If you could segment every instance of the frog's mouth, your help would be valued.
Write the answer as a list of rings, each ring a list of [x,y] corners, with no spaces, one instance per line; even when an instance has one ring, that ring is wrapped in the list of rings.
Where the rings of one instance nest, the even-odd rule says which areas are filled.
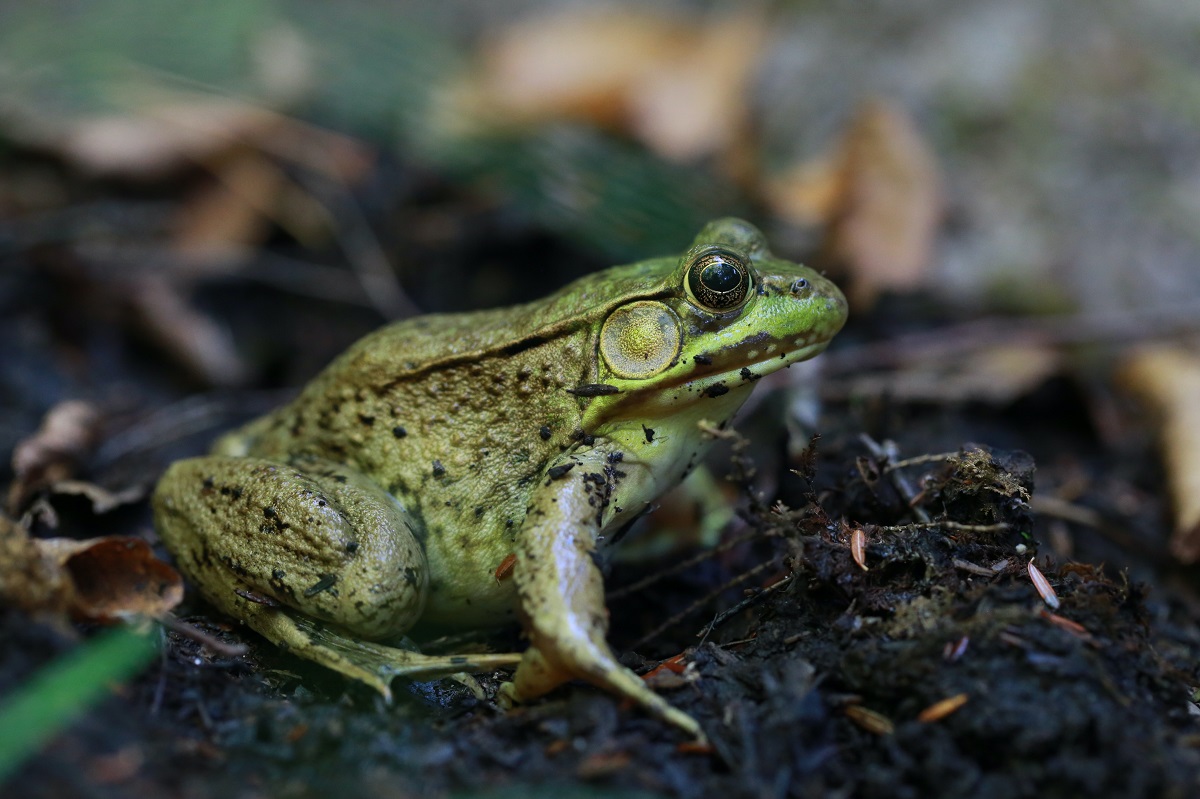
[[[798,362],[812,358],[824,351],[832,340],[832,336],[812,335],[802,336],[790,341],[763,335],[754,337],[727,348],[709,353],[699,353],[679,365],[685,368],[678,378],[662,385],[659,390],[683,390],[686,395],[715,397],[739,387],[752,384],[760,378]]]
[[[667,416],[685,405],[719,401],[713,408],[714,414],[731,413],[746,399],[757,380],[766,375],[820,354],[828,345],[833,335],[808,334],[789,341],[761,334],[726,347],[682,358],[665,374],[652,381],[620,381],[618,385],[607,384],[579,387],[574,394],[595,397],[585,413],[584,429],[593,429],[602,419]]]

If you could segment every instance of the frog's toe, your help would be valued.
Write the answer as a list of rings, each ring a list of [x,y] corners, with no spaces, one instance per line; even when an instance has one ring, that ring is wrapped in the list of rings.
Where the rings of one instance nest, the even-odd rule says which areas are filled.
[[[640,677],[609,658],[589,664],[574,663],[574,668],[545,656],[535,645],[526,650],[513,680],[501,685],[497,698],[498,704],[505,709],[541,696],[561,684],[575,678],[583,679],[636,702],[653,715],[682,730],[699,742],[707,742],[706,737],[698,722],[688,714],[676,708],[648,687]]]
[[[517,653],[477,653],[462,655],[426,655],[355,638],[303,616],[272,608],[259,613],[246,613],[248,624],[261,634],[296,654],[368,685],[376,690],[387,700],[391,699],[390,683],[397,675],[412,679],[433,679],[451,677],[466,685],[480,698],[483,694],[482,689],[466,672],[476,671],[481,672],[516,665],[522,656]]]
[[[458,673],[449,675],[448,679],[455,681],[467,688],[477,700],[483,701],[487,699],[486,693],[480,683],[471,675],[465,672]]]

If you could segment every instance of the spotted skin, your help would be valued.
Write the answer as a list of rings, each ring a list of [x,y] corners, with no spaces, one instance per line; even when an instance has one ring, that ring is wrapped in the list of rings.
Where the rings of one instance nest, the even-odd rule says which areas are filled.
[[[728,422],[761,376],[820,352],[845,321],[846,303],[837,288],[810,269],[772,257],[756,228],[728,218],[708,225],[685,254],[613,268],[584,278],[542,300],[513,308],[419,317],[385,327],[359,341],[310,383],[292,403],[219,440],[212,455],[174,464],[154,495],[157,527],[187,576],[215,606],[297,653],[385,690],[393,674],[430,675],[521,662],[500,698],[507,703],[529,701],[571,678],[583,678],[625,697],[699,738],[700,725],[656,695],[614,658],[605,640],[608,623],[597,556],[614,535],[684,476],[712,442],[701,428]],[[487,628],[519,618],[531,641],[526,652],[462,658],[427,657],[373,643],[421,625]],[[715,289],[689,268],[700,263],[722,263]],[[512,580],[495,577],[510,562]]]

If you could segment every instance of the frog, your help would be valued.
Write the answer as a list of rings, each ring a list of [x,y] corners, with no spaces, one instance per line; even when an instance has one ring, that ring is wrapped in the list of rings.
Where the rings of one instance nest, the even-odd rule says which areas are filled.
[[[174,462],[157,483],[152,502],[157,531],[185,577],[212,606],[294,654],[373,687],[388,699],[393,678],[429,679],[516,667],[496,696],[503,707],[530,702],[577,678],[617,695],[701,741],[703,728],[618,661],[608,643],[603,568],[607,554],[632,523],[695,468],[762,376],[822,352],[847,320],[847,301],[834,283],[811,268],[773,256],[761,231],[744,220],[725,218],[707,223],[683,253],[617,266],[583,277],[540,300],[507,308],[416,316],[384,326],[351,346],[285,405],[218,439],[209,455]],[[493,629],[518,621],[529,644],[520,652],[426,655],[397,641],[413,630]]]

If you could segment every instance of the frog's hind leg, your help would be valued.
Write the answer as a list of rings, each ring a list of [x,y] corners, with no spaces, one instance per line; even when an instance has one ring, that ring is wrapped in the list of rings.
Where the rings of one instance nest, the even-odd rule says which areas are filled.
[[[258,459],[214,456],[177,462],[162,477],[154,498],[156,527],[182,570],[210,603],[291,652],[371,685],[386,696],[391,677],[433,678],[470,670],[485,670],[518,662],[519,655],[428,656],[371,642],[396,636],[413,626],[423,611],[428,585],[428,567],[407,510],[393,497],[363,475],[341,465],[310,458],[284,463]]]
[[[452,656],[431,656],[360,639],[285,609],[261,606],[248,608],[240,615],[247,624],[274,643],[374,688],[391,701],[390,681],[397,676],[418,679],[452,678],[461,682],[480,698],[480,688],[466,673],[484,671],[517,665],[521,658],[521,653],[475,654]]]

